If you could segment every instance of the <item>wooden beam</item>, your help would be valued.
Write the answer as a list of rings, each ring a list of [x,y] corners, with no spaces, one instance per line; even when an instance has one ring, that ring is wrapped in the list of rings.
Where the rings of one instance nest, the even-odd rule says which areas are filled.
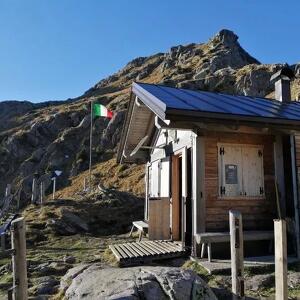
[[[168,128],[186,130],[194,130],[199,132],[205,132],[209,131],[222,132],[241,133],[256,134],[275,134],[273,135],[280,134],[290,134],[295,132],[295,130],[282,126],[266,124],[265,125],[260,123],[255,124],[255,123],[250,124],[244,123],[246,124],[240,123],[232,123],[224,121],[222,124],[218,123],[208,122],[202,121],[204,122],[198,122],[194,120],[186,121],[172,120]]]
[[[179,213],[180,211],[180,194],[179,189],[180,191],[179,182],[179,157],[173,155],[172,158],[171,162],[172,166],[172,172],[171,179],[172,185],[171,190],[172,194],[171,209],[171,215],[172,223],[171,221],[172,235],[172,239],[176,241],[179,241],[180,237],[180,223],[179,225],[180,219]]]
[[[274,220],[274,224],[275,256],[275,276],[276,300],[288,300],[287,277],[287,248],[286,225],[286,221],[282,219],[283,220]]]
[[[282,213],[281,215],[285,216],[286,212],[286,207],[285,198],[286,200],[285,193],[285,183],[284,170],[283,153],[282,136],[280,135],[276,135],[274,145],[274,158],[275,176],[275,180],[278,185],[279,196],[281,212]]]
[[[194,237],[197,233],[201,233],[205,232],[205,222],[206,209],[205,196],[205,137],[199,137],[195,135],[193,139],[192,150],[192,173],[193,171],[192,180],[192,194],[194,214],[193,219],[193,233]]]
[[[186,221],[187,223],[186,216],[187,218],[186,209],[186,203],[188,195],[188,171],[189,173],[188,166],[188,160],[187,147],[182,148],[182,177],[181,175],[182,180],[182,184],[181,191],[182,195],[181,202],[182,207],[181,214],[182,215],[181,222],[182,235],[181,237],[182,243],[182,247],[183,251],[185,249],[186,231]]]

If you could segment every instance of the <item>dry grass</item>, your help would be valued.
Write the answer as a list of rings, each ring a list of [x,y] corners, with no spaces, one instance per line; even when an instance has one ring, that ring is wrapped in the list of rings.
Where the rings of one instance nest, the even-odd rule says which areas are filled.
[[[121,191],[128,192],[141,196],[144,192],[144,165],[121,165],[117,163],[115,158],[106,161],[98,164],[93,167],[92,171],[92,175],[93,185],[95,186],[99,184],[107,188],[116,188]],[[60,198],[66,198],[73,197],[77,193],[83,191],[83,182],[85,177],[88,181],[89,174],[88,170],[70,179],[71,181],[70,185],[62,189],[57,192],[56,196]]]

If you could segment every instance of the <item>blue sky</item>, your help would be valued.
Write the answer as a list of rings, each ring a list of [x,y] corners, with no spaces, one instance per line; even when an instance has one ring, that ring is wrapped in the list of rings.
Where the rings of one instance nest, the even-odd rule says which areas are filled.
[[[0,0],[0,101],[11,99],[37,101],[61,99],[78,96],[101,79],[123,67],[128,61],[138,56],[145,56],[159,52],[166,52],[171,46],[193,42],[204,42],[221,29],[225,28],[233,30],[240,38],[241,45],[251,54],[263,63],[284,62],[295,63],[300,61],[299,16],[300,0],[281,1],[277,0],[212,0],[208,1],[194,0],[185,1],[169,0],[28,0]]]

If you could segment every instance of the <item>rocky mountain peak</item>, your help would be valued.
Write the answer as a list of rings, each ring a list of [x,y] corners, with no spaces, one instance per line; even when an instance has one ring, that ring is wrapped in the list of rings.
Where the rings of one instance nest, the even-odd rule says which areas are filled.
[[[238,36],[232,31],[227,29],[222,29],[213,37],[211,41],[214,43],[221,43],[225,46],[227,47],[231,47],[237,45],[239,46],[238,40]]]
[[[238,41],[238,36],[232,31],[223,29],[206,43],[194,43],[172,47],[165,53],[159,53],[146,57],[138,57],[114,74],[98,82],[82,96],[75,99],[57,103],[36,104],[26,103],[0,103],[0,154],[2,158],[0,162],[0,194],[8,183],[12,183],[14,188],[23,185],[24,191],[30,194],[30,185],[35,171],[51,185],[51,173],[55,170],[62,170],[63,174],[58,182],[58,188],[68,185],[72,176],[80,176],[88,167],[89,145],[89,103],[92,99],[107,106],[116,113],[111,121],[101,118],[95,120],[93,159],[94,165],[105,163],[109,166],[118,169],[114,159],[129,98],[131,83],[135,81],[164,84],[169,86],[255,96],[266,96],[273,92],[274,88],[270,81],[271,75],[283,65],[279,64],[262,64],[243,49]],[[141,193],[142,177],[135,177],[136,183],[128,185],[126,181],[133,173],[139,174],[134,167],[127,167],[113,178],[108,171],[100,176],[102,184],[109,182],[111,187],[119,188],[130,192],[137,193],[137,186]],[[299,78],[293,82],[293,98],[297,99],[300,95]],[[295,67],[295,71],[299,72],[300,68]]]

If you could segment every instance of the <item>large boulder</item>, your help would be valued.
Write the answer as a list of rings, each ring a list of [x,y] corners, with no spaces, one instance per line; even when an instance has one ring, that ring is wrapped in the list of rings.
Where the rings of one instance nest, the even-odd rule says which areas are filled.
[[[218,299],[202,279],[191,270],[184,270],[180,268],[168,267],[154,267],[148,266],[118,269],[116,268],[103,269],[100,264],[94,264],[88,267],[84,266],[82,269],[76,267],[76,273],[72,269],[62,278],[61,285],[65,290],[65,299],[73,300],[78,299],[121,299],[176,299],[180,300],[189,299]],[[67,282],[71,283],[67,288],[66,285]]]

